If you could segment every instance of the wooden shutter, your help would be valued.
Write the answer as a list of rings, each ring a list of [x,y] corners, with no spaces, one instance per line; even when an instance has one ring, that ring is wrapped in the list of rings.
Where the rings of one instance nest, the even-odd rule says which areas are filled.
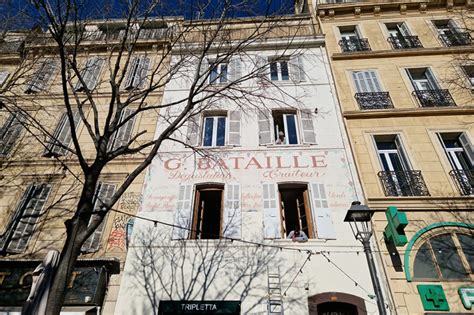
[[[255,62],[256,67],[256,74],[257,84],[264,84],[268,79],[269,71],[268,62],[267,58],[256,55],[256,64]]]
[[[32,79],[27,86],[25,92],[30,93],[37,93],[42,91],[46,89],[47,85],[52,78],[56,69],[56,63],[53,59],[48,59],[43,62],[38,70],[34,74]]]
[[[18,253],[24,251],[30,238],[34,231],[35,226],[40,216],[51,190],[51,186],[47,184],[32,184],[27,189],[23,196],[17,209],[12,228],[15,228],[7,234],[12,236],[7,248],[8,251]]]
[[[241,61],[239,56],[236,56],[231,58],[229,65],[230,76],[230,80],[233,82],[239,80],[242,76]]]
[[[281,238],[281,233],[280,210],[278,196],[277,185],[273,183],[263,183],[263,197],[264,225],[264,237],[268,239],[277,239]]]
[[[67,113],[64,113],[61,117],[49,145],[45,150],[44,156],[60,156],[65,154],[69,151],[60,145],[58,144],[68,147],[72,138],[71,129],[68,118]],[[78,110],[74,111],[73,112],[74,126],[76,129],[80,121],[80,115]]]
[[[194,146],[198,145],[199,131],[199,121],[200,117],[201,116],[197,115],[188,117],[187,122],[187,126],[186,143],[190,146]]]
[[[301,118],[303,133],[303,139],[304,143],[312,144],[316,144],[316,137],[313,124],[312,114],[311,110],[302,110],[301,113]]]
[[[105,204],[109,202],[113,195],[115,191],[115,186],[114,184],[99,182],[97,185],[93,205],[93,212],[96,213],[100,212],[105,205]],[[86,252],[94,252],[98,250],[100,246],[100,242],[105,228],[107,216],[104,216],[102,221],[92,234],[89,237],[82,246],[81,251]]]
[[[272,143],[271,130],[272,126],[271,121],[271,116],[270,111],[266,110],[262,110],[258,112],[258,116],[259,136],[259,144],[262,145],[270,144]]]
[[[134,81],[137,70],[138,71],[139,57],[134,56],[130,61],[127,73],[127,77],[125,81],[125,89],[129,89],[134,88]]]
[[[129,120],[117,130],[113,133],[113,138],[110,143],[111,143],[111,151],[115,150],[122,146],[126,146],[131,137],[133,129],[135,116]],[[126,118],[133,114],[133,110],[126,108],[121,112],[119,123],[123,122]]]
[[[9,76],[9,72],[7,71],[0,71],[0,86],[4,84]]]
[[[240,111],[229,111],[228,124],[228,144],[231,145],[240,145],[240,133],[241,127],[240,123],[241,117]]]
[[[139,68],[137,71],[136,81],[133,85],[139,88],[144,88],[147,82],[147,77],[151,62],[149,57],[143,56],[140,58]]]
[[[104,62],[103,58],[95,57],[91,59],[91,63],[87,70],[88,75],[87,76],[87,81],[85,78],[84,80],[88,89],[89,90],[93,90],[96,86],[100,76],[100,73]]]
[[[13,148],[15,143],[20,135],[23,129],[23,116],[19,113],[11,113],[7,120],[2,127],[0,131],[0,156],[4,157],[8,156],[8,155]]]
[[[209,67],[210,67],[208,59],[205,56],[201,61],[201,65],[199,69],[197,70],[199,71],[198,74],[197,84],[198,86],[204,83],[209,76]]]
[[[470,161],[471,165],[471,167],[474,167],[474,149],[471,142],[466,133],[461,133],[459,137],[459,140],[464,150]]]
[[[238,184],[227,184],[225,187],[225,197],[223,219],[223,236],[232,238],[237,239],[241,239],[241,225],[242,217],[241,219],[240,185]]]
[[[353,79],[356,87],[356,91],[359,93],[372,92],[381,92],[381,88],[375,71],[374,71],[368,70],[370,71],[356,71],[352,72]]]
[[[303,57],[300,53],[299,55],[292,56],[289,63],[290,67],[290,72],[291,80],[297,83],[305,81],[305,75],[303,63]]]
[[[316,221],[317,234],[318,238],[323,239],[336,239],[336,235],[335,228],[331,216],[331,210],[329,209],[327,197],[324,184],[320,183],[311,183],[310,186],[311,196],[313,207],[313,215]]]
[[[194,188],[193,190],[193,185],[180,185],[179,190],[177,206],[174,223],[175,227],[173,229],[172,235],[172,239],[176,240],[179,239],[188,239],[190,234],[190,230],[192,222],[192,203]]]

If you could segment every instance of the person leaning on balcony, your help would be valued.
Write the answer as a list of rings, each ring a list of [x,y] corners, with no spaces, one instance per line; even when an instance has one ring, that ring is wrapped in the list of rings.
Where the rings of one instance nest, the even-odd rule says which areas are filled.
[[[299,227],[297,225],[294,230],[293,230],[288,234],[287,238],[290,239],[295,242],[304,242],[308,241],[308,238],[304,231],[301,231]]]
[[[279,134],[278,138],[275,142],[275,144],[285,144],[285,136],[283,131],[280,131]]]

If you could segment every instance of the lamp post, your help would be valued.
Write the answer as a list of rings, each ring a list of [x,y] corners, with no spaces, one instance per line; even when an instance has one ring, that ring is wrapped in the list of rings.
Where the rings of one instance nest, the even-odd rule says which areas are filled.
[[[349,222],[354,237],[362,243],[368,264],[370,274],[376,297],[379,314],[386,315],[385,305],[381,288],[377,275],[376,268],[370,245],[370,239],[372,235],[371,218],[374,212],[367,206],[362,204],[358,201],[354,201],[352,204],[345,217],[344,222]]]

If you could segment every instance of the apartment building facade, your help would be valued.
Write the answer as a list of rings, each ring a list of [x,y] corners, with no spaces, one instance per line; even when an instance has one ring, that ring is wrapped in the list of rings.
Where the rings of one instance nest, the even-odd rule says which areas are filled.
[[[211,311],[223,314],[320,314],[328,312],[348,312],[352,314],[368,314],[376,310],[368,267],[360,245],[343,219],[352,201],[360,198],[361,194],[349,152],[326,55],[323,36],[315,33],[310,15],[281,17],[280,23],[289,29],[301,29],[290,39],[281,35],[257,42],[227,59],[219,59],[219,50],[212,50],[205,56],[200,72],[209,74],[204,78],[209,93],[230,82],[235,82],[257,70],[257,75],[241,82],[238,99],[228,96],[211,99],[205,107],[190,114],[185,125],[176,132],[176,141],[165,143],[147,172],[142,206],[138,214],[143,220],[136,220],[116,309],[117,314],[149,313],[168,314],[187,314]],[[190,88],[185,77],[177,77],[166,85],[163,97],[165,104],[182,99]],[[265,91],[263,101],[255,105],[244,91]],[[159,120],[157,130],[166,128],[169,120]],[[249,98],[248,106],[237,106],[241,97]],[[200,64],[196,61],[190,65],[190,73],[195,73]],[[248,28],[245,22],[235,21],[234,27]],[[181,59],[180,50],[172,58],[172,64]],[[165,117],[180,114],[171,109]],[[301,231],[299,237],[292,238],[297,230]]]
[[[9,87],[2,90],[0,114],[0,163],[1,167],[0,186],[0,314],[19,314],[23,304],[29,295],[35,269],[53,249],[61,250],[66,236],[65,222],[74,213],[83,184],[83,178],[77,157],[72,153],[71,130],[65,107],[61,83],[59,62],[54,43],[47,33],[35,30],[21,33],[9,33],[0,44],[0,88]],[[109,314],[113,312],[120,282],[120,276],[127,250],[127,235],[134,221],[129,217],[137,212],[141,199],[143,176],[138,176],[114,207],[121,212],[110,212],[85,243],[68,285],[63,311],[84,314]],[[92,160],[96,151],[84,121],[94,126],[93,117],[97,117],[101,124],[108,113],[111,92],[109,82],[110,74],[108,65],[116,58],[114,51],[125,28],[122,21],[108,22],[89,23],[82,34],[83,40],[78,47],[77,62],[80,67],[84,83],[72,78],[70,92],[74,100],[86,100],[85,84],[95,102],[95,106],[85,105],[73,112],[76,133],[83,154],[88,161]],[[149,28],[139,39],[125,78],[125,91],[139,88],[143,81],[149,77],[148,66],[158,61],[164,43],[163,36],[167,30],[166,24]],[[142,160],[132,156],[118,158],[108,164],[99,179],[93,203],[95,211],[101,211],[103,202],[107,202],[117,188]],[[127,143],[138,133],[143,133],[143,139],[152,139],[157,118],[156,114],[136,117],[129,120],[112,135],[111,148],[117,148]],[[148,100],[155,103],[161,103],[161,91],[150,93]],[[123,113],[123,118],[128,114],[127,109]]]
[[[459,314],[472,312],[474,271],[472,250],[474,242],[473,190],[474,106],[472,73],[474,48],[472,38],[472,20],[469,16],[470,2],[458,1],[347,1],[323,1],[316,4],[316,12],[326,39],[326,45],[344,119],[368,207],[375,211],[373,222],[374,233],[389,291],[385,299],[394,305],[393,311],[399,314],[431,314],[434,310],[446,314]]]

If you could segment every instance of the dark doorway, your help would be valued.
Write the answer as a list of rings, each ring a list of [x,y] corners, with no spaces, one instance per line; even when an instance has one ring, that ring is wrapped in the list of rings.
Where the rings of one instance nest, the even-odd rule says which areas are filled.
[[[198,189],[196,193],[196,199],[193,223],[193,238],[198,239],[219,239],[221,230],[222,195],[224,189],[220,188],[206,188]]]
[[[320,315],[358,315],[357,308],[356,306],[348,303],[338,302],[328,302],[320,304],[317,307],[317,314]]]

